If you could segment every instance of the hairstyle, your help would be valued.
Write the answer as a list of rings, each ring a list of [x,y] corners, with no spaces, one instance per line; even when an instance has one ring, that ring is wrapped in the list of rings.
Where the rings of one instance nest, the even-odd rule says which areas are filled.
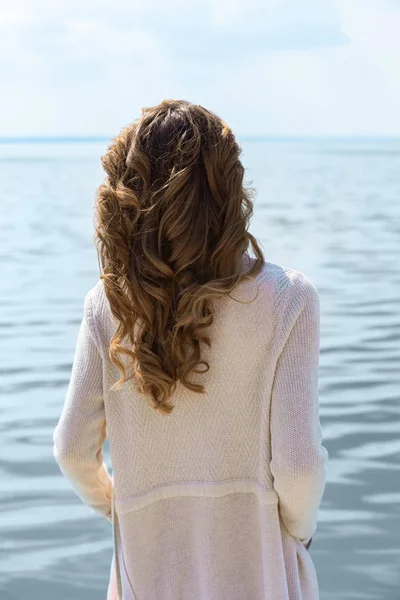
[[[253,277],[260,272],[265,261],[256,239],[247,231],[253,211],[253,188],[244,188],[243,179],[245,171],[239,158],[242,152],[231,130],[223,120],[203,107],[184,100],[164,100],[157,106],[142,109],[141,117],[123,129],[112,141],[101,161],[106,174],[104,182],[97,190],[95,207],[96,223],[95,242],[101,262],[101,277],[112,314],[117,318],[118,327],[110,342],[109,357],[122,373],[122,377],[111,388],[118,388],[131,378],[139,392],[150,398],[152,407],[164,414],[170,413],[175,407],[168,401],[179,380],[185,387],[195,392],[204,393],[204,385],[189,380],[190,372],[205,373],[210,367],[201,357],[201,343],[211,345],[207,330],[214,318],[213,299],[229,293],[246,277]],[[243,257],[251,243],[256,258],[247,272],[243,272]],[[123,358],[128,357],[131,367],[124,364]],[[203,371],[196,370],[201,363],[207,368]]]

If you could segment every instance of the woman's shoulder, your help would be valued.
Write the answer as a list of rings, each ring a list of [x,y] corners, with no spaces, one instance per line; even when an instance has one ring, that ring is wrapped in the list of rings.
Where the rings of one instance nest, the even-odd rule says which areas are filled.
[[[274,319],[276,324],[276,347],[279,353],[299,315],[304,314],[310,329],[310,335],[318,335],[319,327],[319,317],[320,303],[318,290],[310,277],[300,270],[280,264],[266,262],[259,276],[262,288],[266,291],[263,296],[269,300],[269,306],[273,306]],[[268,302],[264,302],[264,306],[268,306]]]
[[[318,295],[318,291],[316,286],[311,277],[305,274],[304,272],[288,266],[281,264],[265,261],[263,266],[256,278],[261,284],[270,285],[274,285],[277,295],[281,296],[291,295],[295,296]]]

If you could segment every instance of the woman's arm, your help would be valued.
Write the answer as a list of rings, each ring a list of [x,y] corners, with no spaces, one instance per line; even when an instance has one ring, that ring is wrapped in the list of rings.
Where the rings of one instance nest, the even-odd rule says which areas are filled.
[[[274,480],[274,487],[278,493],[281,518],[289,533],[306,543],[315,534],[317,523],[317,513],[325,487],[328,453],[322,444],[322,433],[319,417],[318,383],[320,326],[319,297],[317,290],[304,275],[300,274],[293,281],[285,317],[286,321],[293,324],[278,360],[273,385],[271,403],[271,448],[272,454],[270,467]]]
[[[103,458],[102,448],[106,437],[106,425],[103,395],[103,382],[102,359],[95,341],[93,330],[92,297],[93,288],[87,294],[84,301],[84,312],[78,335],[70,380],[61,416],[53,434],[53,454],[62,472],[70,481],[76,493],[86,504],[111,522],[111,501],[112,479]]]

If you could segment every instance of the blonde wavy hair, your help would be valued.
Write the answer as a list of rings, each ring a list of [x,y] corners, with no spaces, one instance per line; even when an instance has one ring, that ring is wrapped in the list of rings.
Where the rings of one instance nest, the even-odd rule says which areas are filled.
[[[125,128],[112,141],[101,161],[106,175],[104,182],[97,190],[95,209],[96,222],[95,242],[100,260],[104,288],[112,312],[119,324],[110,344],[109,357],[123,374],[113,389],[132,379],[139,392],[150,398],[153,407],[164,414],[170,413],[174,407],[169,401],[178,381],[194,392],[205,393],[204,385],[189,381],[190,372],[205,373],[210,367],[201,357],[201,344],[212,345],[206,329],[213,323],[213,299],[229,293],[246,277],[254,277],[260,272],[265,261],[257,240],[247,231],[253,211],[253,189],[243,187],[244,169],[239,158],[242,151],[228,125],[214,113],[199,105],[183,100],[164,100],[157,106],[142,109],[141,117]],[[243,256],[247,251],[250,243],[256,258],[249,270],[243,272]],[[127,370],[122,356],[128,356],[131,368]],[[206,365],[205,371],[196,370],[200,364]]]

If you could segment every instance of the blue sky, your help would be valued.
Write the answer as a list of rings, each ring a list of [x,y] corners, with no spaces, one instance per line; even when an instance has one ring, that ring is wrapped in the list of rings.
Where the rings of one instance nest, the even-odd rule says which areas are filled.
[[[2,91],[0,98],[0,136],[113,135],[139,115],[141,107],[157,104],[164,98],[184,98],[214,110],[240,135],[383,136],[400,135],[400,2],[395,0],[149,0],[2,0],[0,10],[0,56]]]

